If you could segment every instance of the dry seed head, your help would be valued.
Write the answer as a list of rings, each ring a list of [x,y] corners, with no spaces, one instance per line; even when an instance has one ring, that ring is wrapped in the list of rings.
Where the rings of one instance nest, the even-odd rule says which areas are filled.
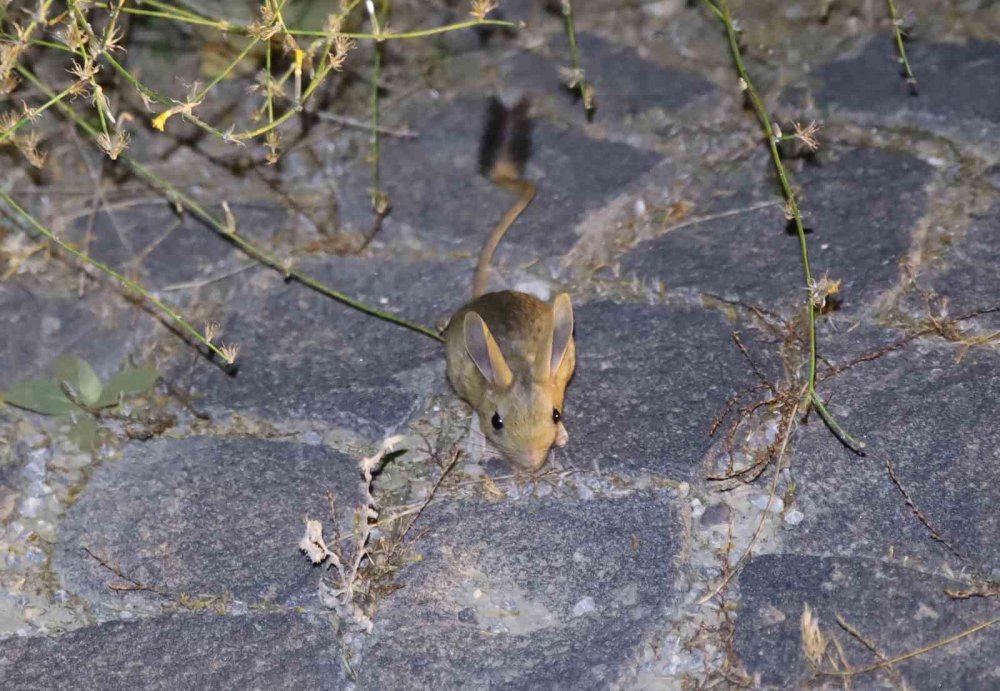
[[[116,160],[127,147],[130,141],[130,135],[126,132],[120,129],[108,134],[102,133],[97,136],[96,141],[98,145],[108,156],[112,160]]]
[[[806,146],[811,151],[815,151],[819,148],[819,144],[815,137],[820,128],[815,121],[811,121],[808,125],[804,127],[798,122],[794,122],[793,125],[795,132],[794,136]]]
[[[236,344],[229,344],[221,347],[220,350],[225,361],[230,365],[234,364],[238,355],[240,350],[240,346]]]
[[[206,322],[204,326],[204,337],[207,342],[211,343],[220,332],[222,327],[216,322]]]
[[[262,3],[260,14],[260,18],[249,25],[248,30],[248,34],[260,41],[267,41],[279,31],[281,27],[278,17],[268,3]]]
[[[14,143],[30,164],[37,168],[42,168],[48,155],[39,151],[37,147],[39,142],[39,136],[37,132],[30,132],[22,136],[12,137]]]
[[[572,89],[577,87],[584,79],[583,69],[566,67],[559,67],[559,75],[568,88]]]
[[[88,35],[80,29],[78,25],[74,22],[70,22],[62,32],[58,36],[63,43],[74,52],[78,51],[86,45],[89,39]]]
[[[800,624],[803,650],[806,658],[811,667],[817,671],[820,667],[828,644],[819,628],[819,623],[808,604],[804,604]]]
[[[338,71],[342,70],[345,61],[349,52],[356,46],[356,42],[344,35],[337,35],[333,42],[333,50],[328,56],[332,68]]]
[[[0,95],[6,95],[12,93],[17,88],[20,83],[20,79],[12,73],[0,73]]]
[[[265,135],[265,146],[268,150],[266,156],[266,160],[269,165],[276,164],[280,157],[280,136],[277,130],[272,129]]]
[[[480,21],[484,21],[487,15],[497,8],[498,4],[495,0],[472,0],[472,5],[470,13],[474,18]]]

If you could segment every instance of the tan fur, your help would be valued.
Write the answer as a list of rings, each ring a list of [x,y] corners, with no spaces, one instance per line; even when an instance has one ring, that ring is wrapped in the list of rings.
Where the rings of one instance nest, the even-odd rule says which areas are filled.
[[[552,415],[553,407],[562,413],[566,388],[575,370],[575,341],[572,335],[572,314],[569,296],[563,293],[549,304],[529,294],[515,291],[502,291],[479,296],[453,315],[445,332],[448,378],[458,394],[475,408],[484,434],[497,446],[508,460],[525,469],[535,470],[543,465],[551,446],[558,441],[565,443],[566,433],[562,423],[553,423]],[[489,353],[484,364],[486,371],[496,373],[489,381],[470,352],[466,331],[468,324],[480,328],[485,325]],[[563,321],[560,331],[567,340],[555,343],[557,366],[552,369],[554,322],[557,310]],[[492,418],[498,412],[503,420],[503,428],[498,431],[493,429]],[[470,313],[477,315],[482,321],[466,319]],[[499,357],[503,362],[489,362]]]

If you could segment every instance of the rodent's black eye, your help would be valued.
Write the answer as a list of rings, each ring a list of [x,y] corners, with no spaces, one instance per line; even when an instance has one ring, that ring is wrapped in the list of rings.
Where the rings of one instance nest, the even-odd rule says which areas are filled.
[[[503,427],[503,420],[497,411],[495,412],[492,418],[491,422],[494,429],[500,431]]]
[[[552,415],[552,419],[554,423],[559,423],[561,419],[561,414],[559,410],[555,408],[553,408]]]

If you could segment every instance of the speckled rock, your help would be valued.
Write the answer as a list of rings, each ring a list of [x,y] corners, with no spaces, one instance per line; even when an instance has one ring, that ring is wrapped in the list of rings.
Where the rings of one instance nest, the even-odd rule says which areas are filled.
[[[53,565],[65,588],[84,597],[96,605],[157,607],[186,592],[190,597],[228,595],[247,604],[272,603],[293,604],[320,609],[317,591],[320,575],[296,549],[307,517],[330,521],[326,492],[335,492],[344,528],[349,530],[350,512],[359,499],[360,473],[354,460],[321,446],[251,439],[203,437],[130,444],[123,459],[104,463],[62,521]],[[121,572],[166,596],[143,590],[114,592],[109,585],[128,585],[86,553],[83,547]]]
[[[30,691],[71,688],[123,691],[134,689],[167,690],[182,688],[299,689],[342,689],[347,685],[334,628],[326,618],[289,614],[230,616],[180,614],[133,622],[112,622],[83,628],[62,635],[42,638],[12,638],[0,641],[0,675],[6,688]]]

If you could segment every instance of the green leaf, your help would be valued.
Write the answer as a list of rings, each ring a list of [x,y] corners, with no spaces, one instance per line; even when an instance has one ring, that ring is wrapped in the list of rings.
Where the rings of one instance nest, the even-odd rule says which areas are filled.
[[[81,415],[77,421],[71,427],[69,433],[69,437],[82,451],[89,451],[93,449],[97,440],[98,425],[94,418],[89,415]]]
[[[5,394],[6,402],[12,405],[46,415],[66,415],[79,411],[78,407],[68,399],[55,381],[49,380],[28,380],[13,384]]]
[[[104,391],[97,403],[101,407],[111,406],[118,402],[119,395],[137,395],[146,393],[151,390],[159,377],[159,373],[154,368],[148,367],[135,368],[131,367],[126,367],[111,378],[104,387]]]
[[[76,357],[68,356],[59,359],[56,364],[55,371],[58,381],[67,382],[79,394],[81,401],[87,405],[94,405],[101,396],[103,386],[93,369],[86,361]]]

